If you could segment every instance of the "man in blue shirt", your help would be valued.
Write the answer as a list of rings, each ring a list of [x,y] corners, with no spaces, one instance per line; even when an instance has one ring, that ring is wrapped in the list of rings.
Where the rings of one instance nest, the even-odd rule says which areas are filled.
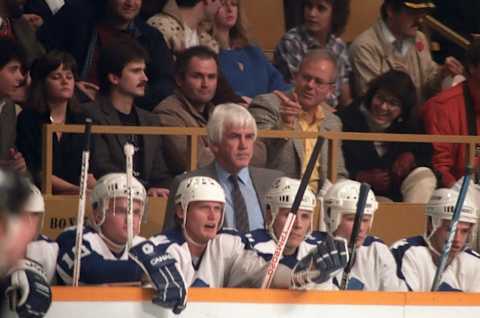
[[[218,181],[226,193],[225,220],[224,226],[234,228],[242,232],[263,228],[265,208],[264,196],[275,179],[283,175],[281,171],[252,167],[250,163],[253,155],[254,145],[257,135],[256,121],[244,107],[234,104],[223,104],[217,106],[211,116],[207,125],[209,147],[214,155],[214,161],[206,166],[186,174],[179,175],[175,178],[169,193],[176,193],[179,181],[192,176],[206,176],[211,177]],[[165,221],[164,230],[169,229],[175,226],[175,216],[174,197],[171,196],[167,204],[167,210]]]

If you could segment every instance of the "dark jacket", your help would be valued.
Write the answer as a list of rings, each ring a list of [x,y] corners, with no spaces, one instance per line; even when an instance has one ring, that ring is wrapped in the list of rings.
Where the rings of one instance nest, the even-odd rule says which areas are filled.
[[[387,149],[384,156],[380,156],[375,148],[374,142],[370,141],[351,141],[345,140],[342,145],[345,162],[346,167],[352,179],[356,179],[356,176],[359,172],[374,169],[382,169],[391,170],[393,164],[400,154],[407,152],[413,152],[415,159],[416,166],[431,166],[431,148],[425,144],[417,143],[387,143]],[[371,132],[365,116],[360,110],[363,100],[358,98],[348,107],[337,113],[341,120],[343,125],[343,131],[348,132],[360,132],[367,133]],[[399,134],[404,133],[417,133],[409,129],[405,121],[401,122],[396,121],[383,133]],[[401,200],[400,185],[392,186],[390,193],[376,193],[387,196],[394,200]]]
[[[57,49],[67,51],[74,56],[81,70],[86,62],[90,44],[95,33],[95,27],[103,18],[101,1],[93,0],[72,0],[64,5],[61,9],[38,30],[37,35],[48,49]],[[136,19],[128,32],[146,49],[150,58],[146,71],[149,81],[145,96],[135,101],[139,107],[150,110],[162,100],[173,93],[175,85],[173,74],[173,58],[161,33],[140,19]]]
[[[93,140],[92,171],[96,178],[98,178],[108,173],[125,171],[126,163],[123,148],[124,144],[128,141],[130,136],[126,135],[100,134],[95,134]],[[138,178],[143,182],[147,189],[150,187],[169,187],[171,179],[163,154],[163,140],[161,136],[151,135],[145,135],[141,137],[143,148],[143,166],[139,169],[144,173]],[[90,118],[92,118],[94,124],[101,125],[122,125],[120,118],[116,110],[108,98],[100,96],[95,102],[84,105],[85,111]],[[157,116],[139,108],[135,108],[140,126],[159,126],[159,121]]]

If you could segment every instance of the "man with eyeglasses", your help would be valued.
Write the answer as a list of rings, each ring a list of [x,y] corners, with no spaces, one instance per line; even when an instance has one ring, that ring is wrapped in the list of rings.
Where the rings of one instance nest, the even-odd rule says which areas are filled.
[[[249,106],[249,110],[255,119],[259,129],[293,130],[307,132],[341,131],[343,127],[338,117],[334,115],[332,109],[326,102],[327,98],[333,93],[336,77],[336,61],[334,57],[327,49],[316,49],[306,54],[295,77],[295,85],[293,90],[287,93],[278,92],[257,96]],[[304,171],[313,149],[316,139],[297,139],[274,138],[265,140],[267,148],[267,167],[285,172],[288,177],[300,178]],[[325,142],[322,147],[321,154],[310,180],[310,187],[314,192],[318,192],[327,176],[328,146]],[[337,173],[339,177],[348,177],[345,167],[340,143],[337,150],[339,155],[337,162]]]

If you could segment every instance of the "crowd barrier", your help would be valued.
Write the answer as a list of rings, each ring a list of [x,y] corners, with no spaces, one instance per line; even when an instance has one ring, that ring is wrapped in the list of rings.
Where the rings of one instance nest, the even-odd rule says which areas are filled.
[[[53,149],[52,136],[55,132],[72,133],[83,133],[85,127],[81,125],[69,125],[51,124],[44,127],[43,189],[47,204],[47,217],[44,229],[44,233],[54,238],[66,227],[75,224],[78,200],[76,196],[63,196],[53,195],[51,179],[52,171],[52,155]],[[337,173],[335,163],[339,155],[335,146],[343,140],[398,142],[418,142],[429,143],[433,142],[462,143],[467,144],[467,151],[468,161],[473,165],[475,157],[475,150],[476,144],[480,144],[480,136],[452,136],[396,134],[358,133],[332,132],[327,132],[319,134],[327,141],[329,147],[329,165],[328,170],[329,178],[334,181]],[[372,232],[385,240],[388,245],[401,238],[417,234],[424,233],[424,205],[400,203],[381,203],[379,211],[375,218]],[[188,140],[190,151],[187,155],[190,169],[195,169],[197,165],[198,137],[206,135],[206,130],[202,128],[148,127],[100,126],[92,126],[92,133],[123,134],[168,135],[185,135]],[[147,237],[158,232],[162,229],[165,210],[165,199],[152,198],[149,202],[148,222],[143,225],[142,234]],[[264,138],[314,138],[318,134],[310,132],[284,131],[259,131],[259,137]],[[321,216],[317,211],[314,221],[314,227],[318,228]]]
[[[45,318],[62,318],[67,316],[71,318],[98,317],[133,318],[156,318],[171,317],[194,318],[206,317],[215,318],[271,318],[335,318],[344,317],[367,318],[446,318],[450,317],[473,318],[480,318],[480,294],[458,293],[445,292],[441,293],[370,292],[330,292],[245,289],[226,289],[192,288],[189,291],[187,308],[179,315],[174,315],[170,310],[151,304],[152,294],[151,290],[131,287],[53,287],[53,303]],[[14,314],[5,314],[1,317],[14,318]]]

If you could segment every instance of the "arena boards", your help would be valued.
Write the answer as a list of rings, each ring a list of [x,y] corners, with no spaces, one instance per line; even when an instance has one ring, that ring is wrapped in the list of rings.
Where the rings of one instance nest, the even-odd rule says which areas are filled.
[[[330,292],[271,290],[266,291],[253,289],[190,289],[187,309],[178,317],[170,311],[151,304],[151,290],[131,287],[82,287],[78,288],[54,287],[52,307],[46,317],[51,318],[67,317],[72,318],[97,317],[104,318],[138,318],[180,317],[193,318],[205,317],[232,318],[276,317],[287,318],[324,318],[335,317],[378,318],[382,317],[397,318],[450,317],[475,318],[480,317],[480,294],[458,293],[400,293],[378,292]],[[12,318],[16,315],[1,315],[6,318]]]

